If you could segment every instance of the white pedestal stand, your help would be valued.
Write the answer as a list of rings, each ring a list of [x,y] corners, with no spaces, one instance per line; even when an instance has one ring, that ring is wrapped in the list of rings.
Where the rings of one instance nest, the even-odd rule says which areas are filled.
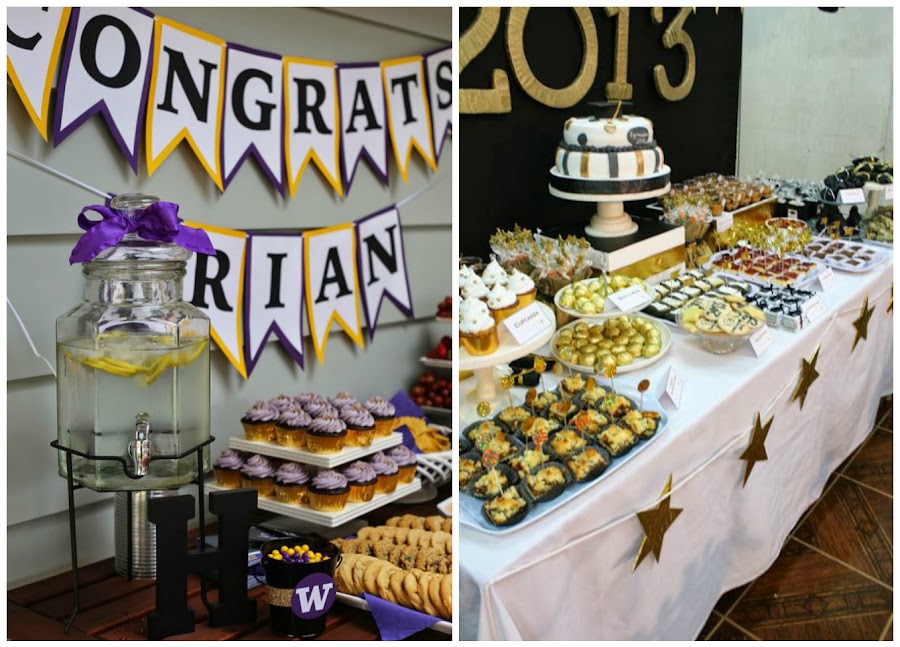
[[[459,350],[459,371],[473,371],[477,381],[475,388],[461,394],[460,403],[460,420],[463,425],[481,417],[477,413],[477,405],[482,402],[488,402],[495,411],[502,403],[502,394],[498,393],[497,384],[493,376],[494,367],[509,363],[527,355],[547,343],[554,334],[556,328],[554,324],[545,331],[522,345],[517,344],[510,334],[500,330],[500,346],[496,351],[488,355],[478,356],[469,355],[463,347]],[[543,303],[537,302],[548,321],[555,322],[556,318],[552,309]]]

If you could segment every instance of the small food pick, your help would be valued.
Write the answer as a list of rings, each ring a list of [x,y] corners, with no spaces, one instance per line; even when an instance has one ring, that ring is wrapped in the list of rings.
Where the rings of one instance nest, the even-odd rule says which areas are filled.
[[[644,392],[648,390],[650,386],[649,380],[645,379],[642,379],[638,386],[638,389],[641,395],[640,398],[639,410],[642,411],[642,404],[643,396]]]
[[[612,391],[614,392],[616,391],[613,379],[617,373],[617,367],[613,365],[608,365],[604,367],[604,374],[610,381]]]
[[[584,440],[584,432],[585,428],[589,422],[588,417],[586,411],[582,411],[576,416],[574,420],[574,424],[580,435],[582,440]]]
[[[500,483],[499,475],[496,470],[496,467],[499,461],[499,455],[496,450],[488,448],[484,450],[482,457],[482,463],[486,469],[493,474],[497,484],[500,495],[504,494],[501,482]]]
[[[512,408],[513,404],[510,391],[513,385],[513,378],[510,376],[504,376],[500,381],[501,387],[506,391],[508,398],[509,403],[509,407]]]
[[[486,401],[481,401],[477,406],[476,411],[480,417],[485,418],[491,413],[492,409],[490,403]]]
[[[535,414],[534,409],[533,400],[537,397],[537,393],[536,388],[532,387],[527,390],[525,397],[525,402],[531,409],[532,417]]]
[[[543,379],[543,375],[547,368],[546,361],[541,357],[535,357],[533,364],[534,371],[538,373],[540,377],[540,381],[542,390],[546,391],[545,385]]]
[[[535,446],[538,450],[541,462],[543,463],[544,456],[542,450],[543,444],[547,442],[548,438],[547,430],[540,429],[532,436]]]

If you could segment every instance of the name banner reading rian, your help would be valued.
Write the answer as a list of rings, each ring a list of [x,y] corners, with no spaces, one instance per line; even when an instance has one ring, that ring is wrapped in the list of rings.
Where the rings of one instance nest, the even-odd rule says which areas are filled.
[[[99,113],[131,170],[139,173],[138,154],[146,155],[147,175],[153,175],[179,145],[187,144],[218,189],[224,192],[251,155],[280,195],[294,197],[305,174],[318,172],[338,197],[346,196],[361,167],[386,186],[389,182],[391,150],[402,180],[407,182],[413,149],[417,150],[425,168],[435,171],[446,137],[452,133],[452,51],[449,46],[426,54],[381,61],[322,61],[303,51],[302,28],[296,39],[297,51],[280,55],[235,43],[140,8],[98,8],[26,7],[7,10],[7,74],[38,132],[55,147],[65,145],[70,134]],[[57,88],[52,125],[50,101],[55,78]]]

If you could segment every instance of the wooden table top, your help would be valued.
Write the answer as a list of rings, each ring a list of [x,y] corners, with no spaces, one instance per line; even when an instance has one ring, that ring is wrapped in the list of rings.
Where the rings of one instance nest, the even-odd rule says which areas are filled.
[[[8,640],[146,640],[146,617],[155,607],[155,582],[151,580],[129,580],[116,574],[113,557],[105,560],[79,568],[81,609],[68,633],[63,632],[64,625],[72,611],[73,606],[71,571],[8,591]],[[188,582],[189,604],[196,614],[196,628],[194,633],[172,636],[168,640],[284,640],[289,638],[274,633],[269,622],[269,608],[264,599],[265,587],[256,587],[248,593],[257,602],[257,619],[256,623],[213,628],[206,625],[207,611],[200,599],[200,580],[192,574]],[[380,635],[370,613],[336,603],[329,613],[325,631],[318,640],[380,640]],[[435,504],[450,495],[450,486],[443,486],[436,501],[412,505],[391,504],[366,516],[371,525],[378,525],[391,516],[407,513],[424,515],[436,514]],[[449,640],[450,636],[427,629],[409,638],[421,640]],[[217,591],[213,589],[208,592],[209,602],[217,601]],[[191,534],[191,542],[196,540],[197,532]]]

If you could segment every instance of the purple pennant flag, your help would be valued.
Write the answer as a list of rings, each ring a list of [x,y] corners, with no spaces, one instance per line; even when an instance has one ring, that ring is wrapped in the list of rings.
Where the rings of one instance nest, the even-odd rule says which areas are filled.
[[[387,641],[401,640],[430,627],[442,619],[389,602],[379,597],[364,593],[363,594],[381,635],[382,640]]]
[[[424,59],[432,125],[433,146],[435,154],[435,161],[439,161],[446,137],[452,130],[452,117],[453,113],[452,98],[452,48],[449,46],[424,55]]]
[[[369,332],[370,340],[374,338],[376,326],[382,302],[386,296],[408,319],[414,317],[403,242],[402,228],[397,207],[390,207],[356,221],[358,265],[362,287],[364,311]]]
[[[143,8],[73,8],[68,31],[68,37],[61,65],[55,114],[54,147],[58,145],[93,115],[101,114],[132,169],[138,173],[138,142],[142,135],[150,76],[153,45],[154,15]],[[99,43],[113,38],[122,43],[120,58],[109,62],[109,53],[98,49]]]
[[[389,185],[388,162],[389,136],[384,91],[379,63],[338,64],[338,80],[341,122],[341,171],[344,179],[345,195],[349,193],[350,187],[361,159],[365,159],[374,173],[385,186]]]
[[[233,43],[228,43],[226,53],[224,103],[221,137],[221,157],[224,189],[228,186],[245,160],[252,154],[262,169],[281,195],[285,195],[284,166],[284,132],[282,70],[282,59],[279,55],[254,49]]]
[[[303,317],[303,234],[253,233],[247,235],[246,266],[244,297],[244,352],[248,376],[252,373],[270,333],[274,333],[283,347],[300,367],[304,368],[302,323]]]

